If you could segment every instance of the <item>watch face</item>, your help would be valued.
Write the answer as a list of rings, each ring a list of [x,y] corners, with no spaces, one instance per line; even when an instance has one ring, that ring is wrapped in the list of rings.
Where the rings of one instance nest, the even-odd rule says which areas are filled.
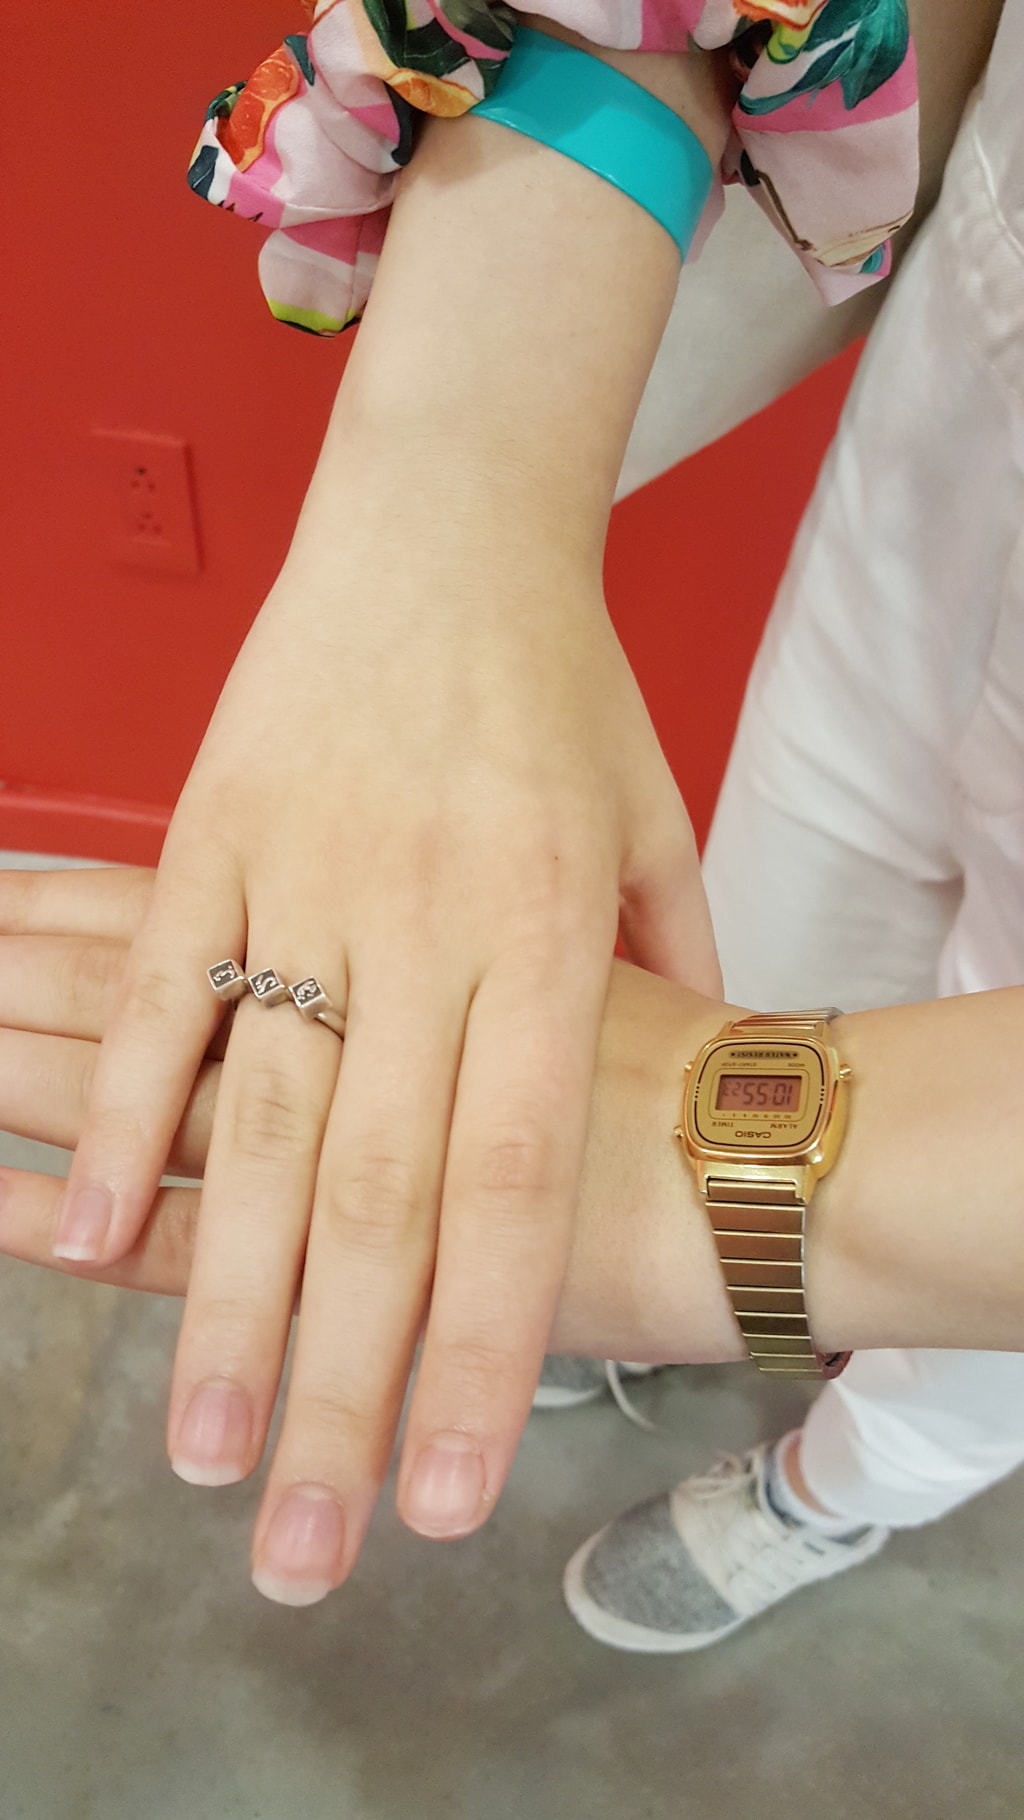
[[[811,1144],[821,1127],[826,1111],[826,1073],[820,1054],[811,1043],[764,1038],[717,1042],[706,1056],[693,1085],[692,1115],[695,1134],[701,1142],[716,1149],[736,1149],[747,1153],[804,1150]]]

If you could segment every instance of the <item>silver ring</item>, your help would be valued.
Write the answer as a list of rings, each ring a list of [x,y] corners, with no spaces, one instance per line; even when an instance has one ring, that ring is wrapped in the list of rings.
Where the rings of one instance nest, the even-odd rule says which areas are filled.
[[[288,989],[293,1002],[302,1016],[309,1021],[320,1021],[343,1041],[346,1025],[345,1017],[339,1012],[318,980],[310,975]]]
[[[261,1006],[271,1007],[291,1001],[305,1020],[321,1022],[343,1041],[345,1035],[346,1021],[315,976],[308,976],[291,987],[287,985],[275,969],[270,968],[257,971],[247,976],[239,963],[232,959],[225,959],[207,970],[207,977],[214,992],[225,1004],[232,1004],[250,992]]]

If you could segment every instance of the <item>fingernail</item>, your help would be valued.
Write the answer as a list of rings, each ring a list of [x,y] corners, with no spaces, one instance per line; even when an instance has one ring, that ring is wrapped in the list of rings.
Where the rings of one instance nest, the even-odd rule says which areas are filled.
[[[252,1434],[251,1404],[247,1396],[238,1386],[209,1382],[200,1385],[194,1392],[186,1408],[171,1459],[172,1468],[179,1477],[193,1485],[218,1486],[236,1482],[245,1475],[249,1462]]]
[[[278,1504],[260,1546],[260,1558],[253,1570],[253,1581],[259,1591],[271,1600],[293,1606],[304,1606],[321,1600],[341,1579],[345,1527],[344,1512],[334,1493],[324,1486],[310,1485],[290,1489]]]
[[[68,1260],[95,1263],[101,1257],[113,1210],[113,1197],[106,1187],[93,1185],[64,1193],[53,1245],[53,1255]]]
[[[423,1534],[438,1537],[458,1535],[471,1526],[478,1513],[485,1482],[484,1464],[474,1440],[457,1432],[436,1434],[418,1456],[404,1501],[405,1518],[411,1527]]]

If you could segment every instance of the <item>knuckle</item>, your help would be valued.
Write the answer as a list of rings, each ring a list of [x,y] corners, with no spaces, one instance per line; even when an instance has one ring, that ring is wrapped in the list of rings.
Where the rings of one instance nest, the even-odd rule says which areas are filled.
[[[265,1314],[266,1297],[255,1286],[231,1281],[206,1289],[189,1313],[191,1333],[202,1337],[202,1347],[207,1355],[217,1357],[225,1376],[244,1376],[251,1360],[254,1333]]]
[[[553,924],[557,924],[570,905],[579,908],[579,895],[575,888],[579,867],[567,856],[560,856],[549,849],[532,853],[527,865],[522,869],[521,893],[516,909],[526,925],[535,925],[539,932],[546,932]]]
[[[481,1332],[449,1338],[439,1343],[434,1362],[437,1378],[447,1386],[455,1400],[469,1409],[478,1409],[494,1399],[505,1395],[517,1360],[517,1353]]]
[[[129,984],[123,1014],[127,1023],[147,1029],[157,1027],[164,1032],[173,1019],[175,1024],[180,1018],[182,999],[181,983],[168,973],[151,968],[138,973]]]
[[[33,923],[33,909],[38,900],[41,888],[39,880],[43,875],[27,870],[13,868],[4,873],[0,882],[0,929],[6,934],[16,935],[30,931]]]
[[[283,1070],[266,1065],[249,1070],[243,1079],[230,1119],[229,1140],[233,1152],[244,1161],[259,1163],[289,1163],[318,1145],[318,1132],[308,1106],[297,1091],[296,1085]]]
[[[390,1451],[390,1439],[380,1409],[360,1402],[352,1395],[352,1387],[323,1381],[302,1388],[296,1415],[308,1443],[317,1448],[327,1445],[337,1448],[346,1455],[356,1455],[375,1464],[382,1475],[385,1469]]]
[[[55,1060],[49,1086],[49,1097],[52,1103],[58,1104],[62,1087],[66,1093],[70,1085],[70,1111],[74,1129],[80,1133],[85,1124],[91,1100],[97,1051],[94,1045],[89,1045],[77,1054],[74,1070],[70,1077]]]
[[[369,1256],[385,1255],[403,1246],[418,1228],[425,1198],[412,1161],[389,1148],[379,1147],[363,1152],[332,1179],[325,1208],[325,1222],[330,1236],[347,1250]]]
[[[521,977],[555,989],[567,962],[585,955],[595,966],[611,943],[618,900],[614,871],[610,868],[595,882],[594,874],[568,864],[554,865],[541,864],[521,878],[514,907],[506,912],[514,938]]]
[[[525,1211],[532,1205],[546,1200],[551,1188],[551,1144],[535,1120],[525,1120],[492,1134],[480,1151],[475,1170],[475,1184],[477,1191],[491,1202],[520,1207]]]
[[[122,962],[122,951],[108,941],[97,939],[77,943],[68,958],[66,973],[66,996],[76,1016],[94,1017],[98,1006],[104,1006],[119,973]]]
[[[107,1158],[138,1158],[143,1151],[146,1135],[141,1119],[131,1107],[105,1103],[98,1106],[90,1100],[88,1115],[90,1130],[90,1147],[94,1155]]]
[[[150,904],[152,896],[155,875],[153,871],[144,867],[126,868],[122,879],[123,903],[129,922],[134,926],[141,924]]]

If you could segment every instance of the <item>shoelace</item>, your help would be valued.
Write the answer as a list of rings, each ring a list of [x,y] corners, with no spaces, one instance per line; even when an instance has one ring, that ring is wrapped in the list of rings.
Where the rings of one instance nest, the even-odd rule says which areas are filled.
[[[656,1424],[643,1416],[631,1402],[624,1388],[620,1374],[620,1362],[608,1360],[605,1363],[605,1374],[615,1402],[629,1421],[643,1431],[651,1433],[656,1432]]]
[[[691,1494],[705,1501],[711,1501],[737,1489],[737,1480],[744,1480],[753,1488],[756,1478],[753,1453],[744,1458],[730,1453],[722,1453],[706,1474],[694,1476],[687,1481],[687,1486]]]
[[[807,1579],[802,1567],[808,1553],[823,1559],[831,1553],[829,1539],[812,1531],[793,1531],[791,1539],[781,1524],[776,1529],[763,1510],[758,1492],[758,1450],[744,1457],[722,1453],[708,1473],[692,1478],[687,1485],[688,1494],[708,1505],[744,1493],[752,1498],[756,1520],[753,1524],[723,1525],[717,1538],[726,1569],[727,1582],[731,1591],[741,1578],[752,1589],[757,1599],[771,1601]],[[795,1546],[785,1546],[790,1539]]]
[[[764,1449],[756,1449],[742,1457],[727,1453],[720,1454],[711,1469],[705,1475],[697,1475],[687,1481],[688,1487],[694,1495],[708,1503],[743,1488],[752,1491],[759,1509],[763,1501],[758,1492],[758,1477],[757,1462]]]

